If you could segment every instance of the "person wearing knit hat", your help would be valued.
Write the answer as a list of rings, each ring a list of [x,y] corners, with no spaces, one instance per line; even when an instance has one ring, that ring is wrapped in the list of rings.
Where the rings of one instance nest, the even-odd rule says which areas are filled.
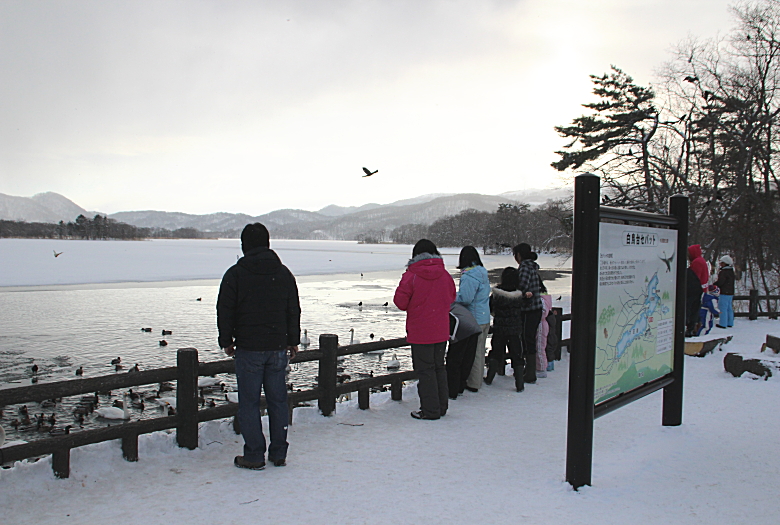
[[[719,305],[720,313],[719,323],[715,326],[719,328],[728,328],[733,327],[734,323],[733,300],[735,289],[735,275],[732,258],[728,255],[725,255],[720,258],[719,265],[720,267],[717,281],[713,284],[720,289]]]

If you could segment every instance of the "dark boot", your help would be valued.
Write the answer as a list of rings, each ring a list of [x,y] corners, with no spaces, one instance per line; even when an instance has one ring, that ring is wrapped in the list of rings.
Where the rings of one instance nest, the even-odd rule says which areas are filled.
[[[491,385],[495,376],[498,371],[501,363],[497,360],[491,360],[490,359],[486,378],[484,380],[485,384]]]
[[[514,373],[514,378],[516,390],[518,392],[523,392],[524,390],[524,383],[523,374],[516,370],[515,375]]]
[[[500,376],[505,376],[506,360],[502,359],[497,361],[498,366],[497,370],[497,374]]]

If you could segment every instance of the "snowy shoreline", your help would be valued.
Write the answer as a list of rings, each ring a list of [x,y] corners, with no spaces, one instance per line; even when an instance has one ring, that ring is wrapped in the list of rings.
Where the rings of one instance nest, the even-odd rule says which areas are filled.
[[[36,523],[74,523],[184,520],[189,523],[244,523],[256,520],[258,513],[269,523],[394,523],[407,520],[446,523],[624,524],[639,521],[645,524],[775,524],[780,508],[774,481],[780,478],[780,457],[773,453],[780,430],[780,415],[773,404],[780,396],[780,382],[734,378],[722,370],[725,351],[757,353],[765,333],[778,330],[777,320],[739,321],[732,331],[735,339],[720,352],[701,358],[685,358],[685,409],[682,427],[663,427],[660,422],[662,395],[657,392],[595,421],[593,485],[574,492],[564,480],[568,362],[565,357],[548,376],[518,395],[509,375],[453,402],[446,417],[436,422],[416,421],[408,416],[418,403],[414,384],[405,389],[402,403],[390,400],[388,392],[372,395],[370,410],[360,411],[353,402],[339,404],[334,418],[321,417],[315,408],[297,408],[290,429],[288,467],[255,472],[236,470],[232,465],[233,456],[241,453],[241,438],[233,434],[227,421],[201,424],[199,448],[193,451],[176,448],[174,433],[161,432],[140,437],[138,463],[124,462],[118,440],[72,450],[70,479],[54,479],[49,458],[0,471],[0,503],[6,523],[26,523],[33,507]]]

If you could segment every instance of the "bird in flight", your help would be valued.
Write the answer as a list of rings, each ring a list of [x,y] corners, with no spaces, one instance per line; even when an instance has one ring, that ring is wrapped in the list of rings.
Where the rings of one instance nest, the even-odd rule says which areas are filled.
[[[53,250],[54,256],[56,258],[62,254],[64,252],[56,252],[56,250]]]
[[[378,172],[378,170],[373,171],[373,172],[368,169],[369,168],[363,167],[363,172],[366,174],[362,177],[368,177]]]

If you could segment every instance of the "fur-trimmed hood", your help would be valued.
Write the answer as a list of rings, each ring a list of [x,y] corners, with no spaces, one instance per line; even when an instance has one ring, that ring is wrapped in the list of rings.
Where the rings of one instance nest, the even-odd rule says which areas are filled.
[[[506,291],[495,286],[491,288],[492,293],[497,296],[502,297],[509,299],[523,298],[524,292],[519,290],[513,291]]]

